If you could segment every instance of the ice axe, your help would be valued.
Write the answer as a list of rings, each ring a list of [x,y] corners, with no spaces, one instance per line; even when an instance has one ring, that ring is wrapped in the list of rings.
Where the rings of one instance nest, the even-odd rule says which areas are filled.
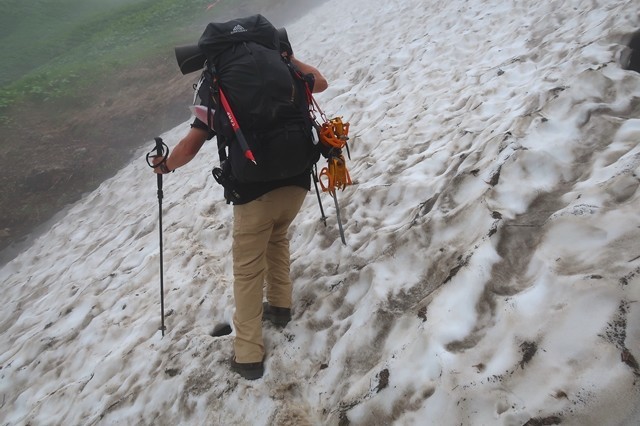
[[[235,135],[244,153],[244,156],[255,164],[257,165],[255,158],[247,142],[237,121],[229,103],[224,93],[221,88],[219,88],[220,98],[221,103],[224,110],[226,114],[233,129]]]

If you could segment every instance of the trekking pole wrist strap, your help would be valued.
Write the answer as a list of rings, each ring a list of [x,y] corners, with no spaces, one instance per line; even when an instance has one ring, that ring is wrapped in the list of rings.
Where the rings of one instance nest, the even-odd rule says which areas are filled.
[[[175,168],[174,170],[170,170],[167,165],[166,160],[161,162],[155,166],[164,174],[169,173],[175,171]]]

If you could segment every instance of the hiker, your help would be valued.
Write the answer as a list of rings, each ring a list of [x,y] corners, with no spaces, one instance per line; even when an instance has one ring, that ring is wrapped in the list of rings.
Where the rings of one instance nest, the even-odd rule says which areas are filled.
[[[280,327],[284,326],[291,320],[292,292],[288,231],[290,225],[298,213],[311,185],[311,170],[307,169],[297,175],[277,180],[250,182],[234,181],[231,188],[225,186],[225,198],[233,203],[234,218],[232,251],[233,263],[235,311],[233,319],[235,333],[234,354],[230,361],[230,368],[248,380],[258,379],[263,376],[265,352],[262,335],[262,320],[267,320]],[[169,173],[191,161],[197,154],[205,142],[217,134],[206,123],[197,118],[191,123],[191,128],[171,152],[166,161],[154,160],[156,173]],[[280,54],[305,75],[312,92],[323,92],[328,86],[327,81],[316,68],[301,61],[294,56],[287,39],[280,39]],[[263,287],[266,281],[266,302],[263,303]],[[228,194],[239,192],[241,199]],[[202,105],[206,105],[203,99],[210,95],[200,96]],[[234,32],[239,27],[235,23]]]

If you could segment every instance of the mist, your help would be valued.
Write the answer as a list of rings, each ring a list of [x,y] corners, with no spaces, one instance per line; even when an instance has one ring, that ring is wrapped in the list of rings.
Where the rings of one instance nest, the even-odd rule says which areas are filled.
[[[86,42],[83,37],[87,31],[86,26],[99,25],[101,20],[136,7],[151,5],[157,2],[148,0],[43,0],[36,3],[13,0],[0,2],[0,57],[4,58],[0,65],[0,85],[4,85],[40,67],[71,49]],[[205,0],[189,2],[194,6],[184,13],[193,15],[192,28],[202,27],[214,17],[219,21],[256,13],[273,14],[269,17],[275,25],[283,25],[306,12],[312,6],[323,3],[313,1],[271,0],[255,4],[251,2]]]
[[[78,28],[94,21],[100,17],[116,11],[124,6],[145,3],[149,0],[43,0],[36,3],[15,0],[0,2],[0,56],[4,59],[0,64],[0,85],[4,85],[45,64],[76,45],[85,41],[75,37]]]

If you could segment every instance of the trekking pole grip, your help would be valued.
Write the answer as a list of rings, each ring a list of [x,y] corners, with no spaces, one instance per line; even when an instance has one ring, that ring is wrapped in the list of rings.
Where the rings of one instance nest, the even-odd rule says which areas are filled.
[[[155,137],[155,146],[156,156],[164,159],[161,161],[166,161],[166,159],[164,147],[166,146],[163,141],[161,137]],[[157,176],[158,198],[160,201],[163,197],[163,175],[159,173]]]
[[[163,141],[161,137],[155,137],[155,146],[151,151],[146,154],[146,159],[147,163],[150,167],[155,169],[159,167],[164,172],[169,172],[163,170],[162,166],[166,167],[166,162],[168,158],[169,154],[169,148]],[[155,160],[160,157],[160,162]],[[160,182],[160,178],[158,181]]]

